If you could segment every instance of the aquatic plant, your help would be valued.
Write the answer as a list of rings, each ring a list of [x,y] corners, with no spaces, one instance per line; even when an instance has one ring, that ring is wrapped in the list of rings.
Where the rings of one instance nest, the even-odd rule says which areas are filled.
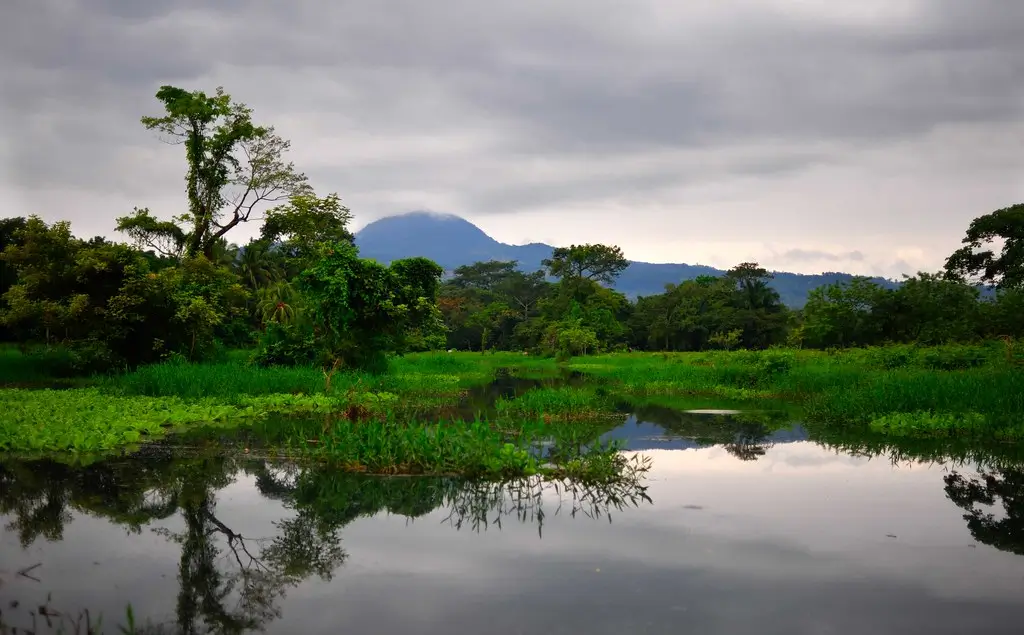
[[[35,451],[85,451],[108,450],[162,436],[170,430],[207,422],[238,422],[260,418],[273,413],[293,414],[344,413],[357,404],[362,410],[384,412],[398,397],[387,393],[359,393],[346,400],[323,395],[302,395],[282,394],[255,396],[241,396],[229,403],[211,399],[187,400],[176,397],[112,396],[94,387],[67,390],[30,390],[12,389],[0,390],[0,450]]]
[[[625,465],[616,445],[595,443],[607,427],[589,423],[549,425],[539,420],[508,421],[500,423],[484,421],[414,422],[391,417],[371,422],[360,422],[334,416],[310,417],[286,417],[276,416],[250,422],[243,428],[228,432],[200,428],[176,438],[177,444],[192,445],[211,439],[222,450],[233,448],[251,457],[261,456],[313,459],[352,472],[378,474],[424,474],[495,478],[509,478],[535,475],[564,476],[600,481],[619,478]],[[558,453],[542,452],[541,447],[560,448]]]
[[[598,391],[596,386],[559,386],[536,388],[514,398],[499,398],[495,403],[495,409],[499,415],[508,417],[531,416],[546,416],[562,420],[585,419],[592,419],[608,413],[610,409],[606,391]]]

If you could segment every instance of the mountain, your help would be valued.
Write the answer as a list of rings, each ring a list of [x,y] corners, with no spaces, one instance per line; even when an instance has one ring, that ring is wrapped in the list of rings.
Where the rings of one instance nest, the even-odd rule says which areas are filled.
[[[425,212],[410,213],[383,218],[370,223],[356,233],[355,240],[362,256],[375,259],[386,264],[393,260],[417,256],[426,257],[436,262],[449,272],[460,266],[487,260],[518,260],[521,269],[530,272],[541,268],[541,261],[551,255],[553,247],[542,243],[512,245],[499,242],[468,221],[458,216]],[[703,275],[722,275],[724,270],[703,265],[650,263],[632,261],[613,287],[631,298],[662,293],[666,283],[677,283]],[[792,307],[802,307],[810,291],[819,286],[852,279],[853,274],[830,272],[813,275],[782,272],[775,272],[772,284],[786,304]],[[874,278],[875,282],[891,288],[897,283],[882,278]]]

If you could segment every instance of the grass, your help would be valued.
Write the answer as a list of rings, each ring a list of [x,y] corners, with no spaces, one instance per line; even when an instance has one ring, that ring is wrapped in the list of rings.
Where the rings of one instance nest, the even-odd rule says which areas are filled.
[[[798,409],[804,419],[818,424],[859,429],[893,437],[956,437],[1013,440],[1024,438],[1024,368],[1008,357],[1002,344],[979,346],[916,347],[898,346],[835,352],[784,350],[690,353],[624,353],[575,358],[566,364],[512,353],[424,353],[394,359],[388,373],[378,375],[356,372],[324,373],[320,368],[260,368],[247,364],[245,353],[233,353],[226,362],[207,364],[159,364],[121,375],[94,378],[71,390],[0,389],[0,449],[24,451],[69,450],[83,452],[114,449],[210,422],[251,425],[277,415],[310,419],[329,417],[334,423],[316,435],[316,447],[306,447],[309,436],[292,429],[304,452],[321,458],[332,456],[355,471],[446,473],[533,473],[541,463],[523,458],[517,439],[536,436],[534,425],[558,424],[568,430],[584,430],[587,423],[633,407],[703,402],[737,404],[746,409]],[[0,350],[0,378],[27,377],[47,381],[46,370],[15,350]],[[498,374],[531,387],[525,391],[480,392]],[[583,379],[565,379],[568,370],[583,374]],[[291,441],[283,447],[300,447]]]
[[[446,354],[413,356],[394,360],[389,373],[377,376],[356,372],[324,373],[320,368],[260,368],[249,365],[239,356],[221,363],[195,364],[169,363],[145,367],[131,373],[93,378],[87,386],[69,390],[0,388],[0,450],[28,453],[71,451],[87,455],[113,451],[175,433],[180,442],[185,431],[210,425],[247,430],[249,443],[257,437],[274,451],[337,464],[350,471],[380,474],[454,474],[503,478],[537,475],[601,480],[624,467],[615,447],[589,446],[586,451],[561,453],[557,466],[533,450],[552,436],[594,439],[601,433],[583,422],[552,435],[542,417],[521,417],[522,412],[506,412],[494,422],[440,416],[462,402],[472,388],[490,381],[498,369],[519,362],[512,375],[551,378],[560,372],[553,360],[525,360],[519,355],[450,356]]]
[[[611,383],[609,389],[640,402],[659,398],[724,399],[750,406],[771,399],[799,405],[806,420],[833,426],[859,426],[896,437],[963,436],[1003,439],[1024,438],[1024,367],[1008,359],[1002,344],[986,346],[957,346],[922,348],[905,346],[833,352],[783,350],[663,354],[617,354],[575,360],[569,366]]]
[[[580,420],[592,420],[608,414],[611,409],[607,390],[592,386],[562,386],[537,388],[512,399],[500,398],[495,402],[495,409],[499,415],[507,417],[541,417],[548,421],[555,420],[567,421]]]

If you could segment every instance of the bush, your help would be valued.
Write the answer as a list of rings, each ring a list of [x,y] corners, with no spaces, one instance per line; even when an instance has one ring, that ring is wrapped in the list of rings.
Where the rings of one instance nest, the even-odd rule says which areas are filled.
[[[893,370],[910,366],[914,363],[917,357],[917,350],[914,346],[896,345],[891,346],[879,347],[869,349],[868,355],[874,365],[889,370]]]
[[[772,378],[789,373],[794,363],[794,355],[790,352],[775,350],[770,350],[762,353],[758,361],[757,366],[762,376],[766,376],[766,378]]]
[[[252,358],[252,362],[259,366],[287,366],[312,365],[321,362],[322,353],[317,344],[314,332],[311,327],[271,322],[266,328],[259,341],[259,348]]]

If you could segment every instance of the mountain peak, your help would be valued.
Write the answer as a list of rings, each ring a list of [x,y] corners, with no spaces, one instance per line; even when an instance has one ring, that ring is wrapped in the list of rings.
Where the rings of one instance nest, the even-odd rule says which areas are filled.
[[[464,258],[473,257],[470,261],[504,257],[502,244],[493,239],[472,223],[460,216],[427,211],[415,211],[378,219],[368,224],[355,234],[356,244],[364,255],[383,262],[414,256],[425,256],[449,270],[467,263]]]

